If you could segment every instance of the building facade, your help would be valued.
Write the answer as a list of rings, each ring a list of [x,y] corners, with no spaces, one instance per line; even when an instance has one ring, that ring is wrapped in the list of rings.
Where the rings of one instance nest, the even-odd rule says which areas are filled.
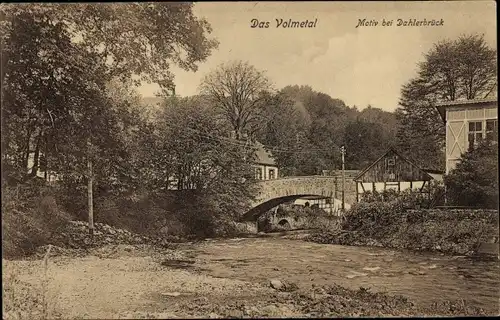
[[[456,167],[457,163],[463,154],[480,141],[484,139],[489,139],[494,141],[498,141],[498,126],[497,122],[498,114],[498,105],[496,97],[495,99],[453,101],[436,104],[436,107],[446,127],[446,174]]]
[[[356,186],[356,201],[359,202],[362,198],[365,192],[380,192],[385,190],[392,189],[399,192],[409,189],[423,191],[424,187],[430,183],[434,179],[430,174],[423,170],[391,148],[378,159],[369,166],[360,172],[354,179]]]
[[[270,153],[266,150],[262,144],[256,143],[257,150],[256,151],[256,158],[254,162],[255,176],[256,180],[270,180],[278,178],[278,168],[276,162]]]

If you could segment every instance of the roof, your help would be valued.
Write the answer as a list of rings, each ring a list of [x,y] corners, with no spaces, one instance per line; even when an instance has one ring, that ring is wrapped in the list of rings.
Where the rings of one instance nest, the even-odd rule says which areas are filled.
[[[440,115],[444,122],[446,120],[445,109],[448,107],[458,106],[475,105],[481,105],[493,103],[497,103],[499,99],[495,98],[488,98],[484,99],[477,99],[461,100],[445,101],[434,104],[440,114]]]
[[[421,169],[424,171],[430,174],[445,174],[445,172],[441,170],[429,169]]]
[[[436,181],[443,182],[443,175],[442,173],[438,174],[436,173],[428,172],[429,175]]]
[[[276,166],[276,163],[270,152],[265,149],[263,144],[256,142],[256,148],[257,146],[256,154],[256,158],[255,162],[259,164]]]
[[[361,177],[369,170],[374,166],[387,155],[391,152],[395,153],[396,155],[402,159],[418,169],[423,172],[423,174],[427,176],[431,181],[433,178],[430,174],[416,165],[411,161],[404,157],[392,147],[390,147],[387,151],[370,165],[360,172],[353,180],[355,181],[359,181],[360,176]]]
[[[455,106],[459,105],[476,104],[487,103],[496,102],[499,100],[496,98],[488,98],[486,99],[477,99],[461,100],[445,101],[437,103],[436,106]]]

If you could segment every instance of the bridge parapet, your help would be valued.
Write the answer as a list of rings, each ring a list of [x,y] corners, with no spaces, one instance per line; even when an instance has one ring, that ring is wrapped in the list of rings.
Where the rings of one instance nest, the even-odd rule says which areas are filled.
[[[258,205],[271,199],[294,195],[314,195],[340,199],[341,189],[341,178],[337,176],[323,176],[317,175],[315,176],[304,176],[284,177],[277,179],[261,181],[257,182],[260,187],[259,193],[254,202],[254,206]],[[347,204],[355,202],[355,183],[350,179],[346,179],[346,193],[345,195]]]
[[[300,177],[287,177],[278,179],[262,181],[258,182],[260,187],[260,191],[256,199],[255,206],[270,199],[294,195],[315,195],[329,197],[334,197],[336,188],[335,177],[316,176],[302,176]]]
[[[261,214],[282,203],[299,199],[308,196],[314,196],[320,198],[341,198],[341,178],[334,176],[318,176],[305,176],[285,177],[271,180],[259,181],[257,183],[260,188],[259,192],[252,204],[252,209],[243,215],[243,220],[255,220]],[[346,179],[346,190],[345,197],[346,203],[351,204],[355,202],[356,193],[354,181]]]

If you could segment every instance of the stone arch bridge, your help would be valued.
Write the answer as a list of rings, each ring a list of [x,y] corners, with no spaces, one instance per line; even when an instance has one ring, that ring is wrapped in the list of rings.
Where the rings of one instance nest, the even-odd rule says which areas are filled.
[[[339,176],[321,176],[316,176],[285,177],[277,179],[261,181],[257,182],[261,190],[252,204],[252,209],[243,215],[242,221],[255,221],[261,215],[271,209],[281,204],[302,198],[315,199],[341,199],[342,183],[342,178]],[[352,205],[356,200],[356,194],[355,183],[352,178],[345,178],[345,202]]]

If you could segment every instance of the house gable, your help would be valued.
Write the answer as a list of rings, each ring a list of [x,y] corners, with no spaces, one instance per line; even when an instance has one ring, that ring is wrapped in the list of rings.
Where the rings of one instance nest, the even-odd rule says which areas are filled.
[[[360,172],[360,173],[354,180],[358,182],[370,182],[374,183],[379,182],[416,181],[428,181],[433,180],[432,176],[407,159],[391,148],[372,164]]]
[[[256,165],[257,164],[267,166],[276,166],[276,162],[272,156],[269,151],[266,150],[264,146],[260,143],[256,143],[256,145],[257,149],[255,153],[256,157],[254,161]]]

